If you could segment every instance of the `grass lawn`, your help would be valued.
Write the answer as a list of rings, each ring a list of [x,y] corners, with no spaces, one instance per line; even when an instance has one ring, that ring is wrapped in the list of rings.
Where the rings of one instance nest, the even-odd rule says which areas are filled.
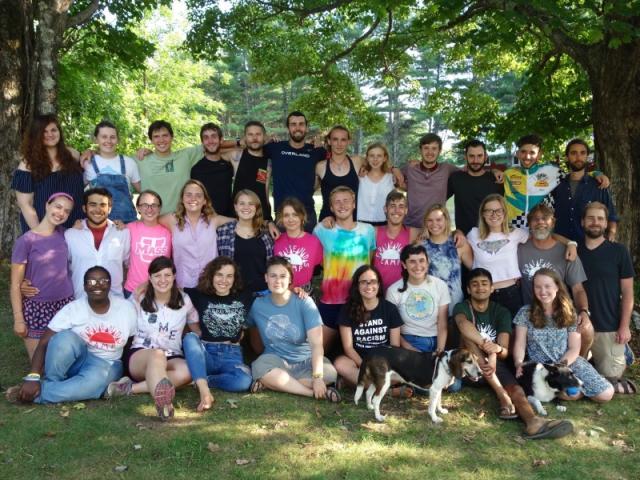
[[[637,397],[619,398],[603,406],[586,401],[569,404],[566,414],[549,408],[551,417],[572,419],[577,433],[556,441],[525,441],[521,436],[521,423],[500,421],[495,414],[498,404],[489,391],[467,388],[455,395],[445,395],[444,405],[452,410],[442,425],[433,425],[426,413],[428,402],[420,397],[407,400],[385,399],[381,410],[389,415],[385,424],[378,424],[362,404],[355,408],[348,393],[340,406],[274,393],[251,395],[214,392],[217,401],[211,411],[203,415],[196,414],[197,393],[189,388],[177,393],[176,420],[166,424],[158,422],[149,396],[54,406],[14,406],[0,399],[0,479],[189,478],[344,478],[525,479],[640,479],[640,404]],[[0,304],[0,382],[3,389],[18,382],[29,367],[21,340],[11,334],[12,320],[7,293]],[[0,268],[0,290],[7,292],[7,267]],[[640,381],[640,370],[636,364],[630,375]]]

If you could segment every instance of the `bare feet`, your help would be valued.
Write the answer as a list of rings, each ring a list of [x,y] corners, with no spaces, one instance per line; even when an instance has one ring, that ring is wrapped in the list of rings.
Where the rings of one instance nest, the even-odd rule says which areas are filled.
[[[198,404],[197,408],[197,412],[203,412],[210,409],[215,401],[214,397],[212,396],[210,392],[206,392],[208,393],[201,395],[200,403]]]

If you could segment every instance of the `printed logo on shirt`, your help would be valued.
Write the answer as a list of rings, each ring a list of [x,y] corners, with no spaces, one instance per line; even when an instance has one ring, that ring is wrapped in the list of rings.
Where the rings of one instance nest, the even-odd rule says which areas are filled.
[[[246,313],[245,308],[243,303],[239,301],[234,301],[230,304],[217,304],[209,303],[206,309],[203,313],[202,320],[208,331],[213,337],[223,337],[232,338],[236,336],[241,328]]]
[[[495,342],[497,337],[497,333],[494,327],[490,325],[486,324],[478,324],[477,327],[478,331],[482,338],[486,339],[490,341]]]
[[[386,344],[388,336],[388,326],[385,324],[383,319],[370,319],[370,320],[359,326],[353,330],[353,335],[356,345],[360,348],[373,348],[377,346]]]
[[[544,188],[549,187],[550,183],[550,180],[547,174],[540,172],[535,175],[535,181],[534,185],[537,187]]]
[[[267,170],[261,168],[257,170],[256,177],[256,181],[260,183],[266,183],[267,177]]]
[[[167,238],[142,237],[134,244],[134,253],[143,263],[149,263],[158,256],[166,255],[168,253]]]
[[[97,349],[107,351],[115,351],[118,345],[123,343],[122,340],[122,334],[114,326],[100,324],[98,325],[93,325],[89,326],[85,329],[84,336],[88,344]]]
[[[174,163],[173,158],[172,160],[168,162],[164,165],[164,169],[166,173],[170,173],[174,172]]]
[[[532,280],[534,275],[539,269],[544,268],[551,269],[556,271],[554,265],[550,262],[543,259],[539,259],[535,260],[532,260],[525,264],[522,270],[522,274],[526,276],[528,279]]]
[[[280,255],[288,259],[294,271],[294,272],[298,272],[305,268],[309,268],[309,255],[305,248],[291,245],[286,247],[286,249],[281,252]]]
[[[509,243],[509,239],[503,239],[499,240],[486,241],[488,240],[478,242],[477,245],[480,249],[492,255],[494,255],[498,252],[505,246]]]
[[[287,315],[282,314],[278,314],[269,317],[265,331],[265,335],[269,341],[273,344],[281,343],[282,341],[297,344],[302,336],[299,327],[292,323]]]
[[[409,294],[404,306],[406,314],[413,320],[423,320],[432,316],[435,312],[436,306],[433,297],[425,290],[410,290]]]
[[[400,252],[404,246],[398,242],[390,240],[376,249],[375,255],[380,265],[391,265],[395,266],[400,265]]]

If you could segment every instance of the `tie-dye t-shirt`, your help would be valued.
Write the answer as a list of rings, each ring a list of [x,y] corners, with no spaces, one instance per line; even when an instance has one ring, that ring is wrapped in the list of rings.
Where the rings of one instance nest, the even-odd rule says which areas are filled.
[[[386,226],[381,226],[376,229],[376,249],[373,260],[373,264],[378,270],[382,276],[383,286],[385,290],[393,283],[401,278],[402,268],[400,260],[400,253],[403,247],[409,244],[410,240],[410,233],[409,228],[403,227],[399,234],[393,239],[388,236]]]
[[[473,268],[485,268],[491,273],[494,283],[511,279],[517,279],[521,277],[518,262],[518,245],[527,241],[529,237],[528,231],[522,229],[516,228],[507,234],[496,232],[492,232],[484,239],[480,239],[478,227],[474,227],[467,235],[467,239],[473,251],[474,257]]]
[[[449,316],[452,316],[454,306],[464,299],[461,281],[461,268],[460,259],[453,239],[449,238],[443,244],[437,244],[427,239],[423,244],[427,251],[429,259],[429,274],[442,280],[447,284],[451,300],[449,304]]]
[[[362,265],[370,263],[370,253],[376,248],[374,227],[369,224],[357,222],[355,229],[347,230],[336,226],[330,229],[325,228],[321,223],[314,228],[314,235],[318,237],[323,247],[324,254],[323,263],[323,278],[321,286],[322,294],[320,302],[327,304],[344,304],[347,300],[352,277],[355,270]]]

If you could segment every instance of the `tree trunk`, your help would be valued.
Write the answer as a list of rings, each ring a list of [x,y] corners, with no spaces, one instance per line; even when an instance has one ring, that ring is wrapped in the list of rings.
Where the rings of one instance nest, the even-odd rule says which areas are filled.
[[[640,272],[640,207],[638,196],[640,192],[640,58],[640,41],[614,50],[604,48],[599,52],[591,52],[588,70],[593,94],[592,110],[595,144],[602,170],[609,176],[616,209],[620,219],[618,230],[618,240],[629,247],[636,270]]]
[[[20,143],[32,111],[29,93],[31,52],[32,46],[32,15],[29,1],[1,1],[0,6],[0,82],[2,94],[0,98],[0,167],[0,258],[10,257],[14,238],[19,232],[17,220],[18,214],[14,195],[10,188],[12,173],[19,162]]]

